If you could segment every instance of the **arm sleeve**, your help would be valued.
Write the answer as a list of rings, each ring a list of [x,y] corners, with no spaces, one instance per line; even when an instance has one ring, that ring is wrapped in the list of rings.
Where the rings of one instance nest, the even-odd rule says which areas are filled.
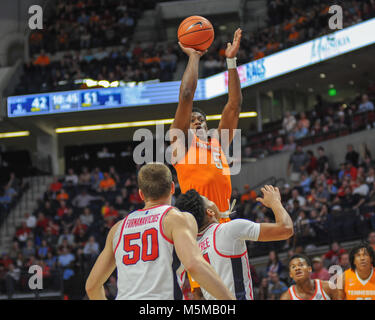
[[[220,253],[228,256],[242,254],[246,249],[246,240],[257,241],[259,236],[260,230],[260,224],[248,220],[242,219],[236,219],[229,222],[222,224],[217,228],[215,237],[216,241],[216,248]]]

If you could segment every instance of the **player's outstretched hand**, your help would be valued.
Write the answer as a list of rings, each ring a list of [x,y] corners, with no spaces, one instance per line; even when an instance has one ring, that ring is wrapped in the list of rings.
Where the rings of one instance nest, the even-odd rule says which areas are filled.
[[[200,57],[204,55],[207,51],[208,50],[202,51],[196,50],[192,48],[184,47],[179,41],[178,43],[183,52],[189,56],[189,57],[194,54],[199,56]]]
[[[260,190],[263,194],[263,198],[259,197],[255,200],[260,202],[265,206],[269,208],[271,208],[275,205],[277,205],[281,203],[281,197],[280,192],[278,188],[271,185],[266,185]]]
[[[232,58],[236,57],[237,54],[240,46],[240,43],[242,35],[242,30],[239,28],[235,31],[233,41],[232,43],[228,42],[227,45],[227,47],[225,51],[225,54],[227,58]]]

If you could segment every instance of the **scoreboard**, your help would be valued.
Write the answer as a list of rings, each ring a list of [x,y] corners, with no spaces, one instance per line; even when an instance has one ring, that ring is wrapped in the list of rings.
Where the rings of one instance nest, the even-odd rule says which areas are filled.
[[[141,84],[130,86],[111,88],[90,89],[36,94],[20,96],[12,96],[7,98],[8,112],[8,117],[18,117],[61,113],[90,110],[97,110],[136,106],[141,106],[172,103],[177,103],[179,94],[180,81],[172,81],[172,82]],[[199,80],[194,100],[205,100],[204,84],[204,80]]]

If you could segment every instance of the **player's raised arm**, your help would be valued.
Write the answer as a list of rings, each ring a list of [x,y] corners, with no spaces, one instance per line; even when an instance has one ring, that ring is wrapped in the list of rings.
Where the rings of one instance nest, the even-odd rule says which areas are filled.
[[[224,108],[218,129],[220,134],[220,129],[229,129],[229,142],[231,142],[233,138],[233,130],[237,129],[239,117],[241,111],[242,99],[241,85],[236,66],[236,56],[239,50],[242,33],[242,31],[239,27],[235,32],[233,42],[227,44],[227,47],[225,53],[227,59],[228,69],[228,99],[227,103]]]
[[[184,212],[180,212],[176,210],[171,210],[164,219],[163,224],[165,233],[170,235],[173,241],[177,255],[187,271],[199,284],[213,296],[218,299],[227,300],[234,300],[235,298],[229,290],[224,284],[212,266],[204,259],[196,241],[196,237],[198,230],[197,224],[194,218],[191,214]]]
[[[104,288],[104,284],[115,269],[116,267],[116,263],[113,251],[113,238],[116,231],[120,223],[120,221],[111,228],[108,234],[105,246],[103,250],[97,259],[94,266],[91,271],[87,279],[85,287],[88,296],[90,300],[106,300]]]
[[[201,57],[205,52],[198,51],[194,49],[190,48],[186,48],[179,44],[183,52],[188,55],[189,58],[188,63],[181,82],[179,94],[179,101],[174,120],[170,129],[177,128],[183,131],[186,135],[190,126],[191,117],[193,102],[194,95],[196,90],[198,80],[198,76],[199,62]]]
[[[279,189],[269,185],[265,185],[261,190],[263,194],[264,198],[258,197],[256,200],[260,202],[265,206],[271,209],[275,216],[275,223],[261,223],[258,241],[275,241],[284,240],[290,238],[294,234],[293,223],[288,213],[282,205],[281,200]]]

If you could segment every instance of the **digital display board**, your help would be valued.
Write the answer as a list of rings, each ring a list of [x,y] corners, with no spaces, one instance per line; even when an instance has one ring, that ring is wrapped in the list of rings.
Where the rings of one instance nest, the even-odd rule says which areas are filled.
[[[131,84],[123,87],[90,89],[19,96],[12,96],[7,98],[8,112],[8,117],[19,117],[80,111],[163,104],[178,103],[180,81],[170,81],[172,82]],[[375,18],[321,37],[243,65],[237,67],[242,88],[250,86],[291,72],[375,43]],[[223,72],[204,79],[199,79],[194,99],[195,101],[211,99],[226,94],[228,90],[228,72]]]

